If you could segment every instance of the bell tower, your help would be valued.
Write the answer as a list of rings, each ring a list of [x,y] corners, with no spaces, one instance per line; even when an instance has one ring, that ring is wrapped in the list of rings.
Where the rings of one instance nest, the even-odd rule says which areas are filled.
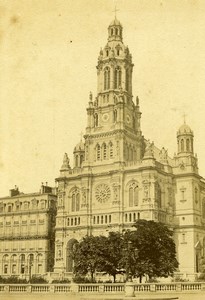
[[[108,41],[104,48],[100,50],[97,66],[97,95],[94,100],[91,92],[87,111],[87,125],[85,137],[85,160],[84,165],[89,165],[117,163],[125,163],[129,161],[137,161],[141,159],[143,154],[143,139],[140,127],[140,123],[141,113],[139,109],[139,100],[137,96],[136,103],[133,102],[132,87],[132,72],[133,68],[132,57],[127,46],[123,44],[123,28],[120,22],[115,18],[108,27]]]
[[[187,125],[185,121],[184,120],[184,124],[180,126],[179,130],[177,132],[177,137],[178,151],[176,156],[175,157],[175,165],[177,168],[179,173],[193,172],[198,174],[198,162],[197,157],[194,153],[194,136],[193,132],[189,126]]]

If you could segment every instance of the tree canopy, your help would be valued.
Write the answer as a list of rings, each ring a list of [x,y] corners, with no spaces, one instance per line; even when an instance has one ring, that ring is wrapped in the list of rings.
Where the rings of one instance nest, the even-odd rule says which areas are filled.
[[[135,270],[137,276],[141,277],[148,274],[149,278],[156,277],[166,277],[172,275],[174,271],[176,271],[178,264],[176,257],[176,249],[175,244],[173,238],[173,232],[164,224],[152,221],[142,220],[138,220],[134,225],[135,230],[130,234],[130,238],[132,242],[132,247],[138,250],[138,254],[135,265]]]
[[[166,277],[173,274],[173,272],[177,269],[178,265],[176,258],[176,250],[172,235],[172,232],[166,225],[152,221],[142,220],[137,220],[133,226],[133,230],[125,230],[121,233],[117,232],[110,232],[108,237],[102,236],[86,236],[76,245],[73,253],[74,263],[74,274],[81,275],[90,274],[93,281],[95,272],[104,272],[113,276],[115,281],[116,274],[121,273],[124,269],[128,277],[128,273],[130,273],[134,276],[140,277],[140,279],[145,275],[149,276],[149,278],[156,277]]]

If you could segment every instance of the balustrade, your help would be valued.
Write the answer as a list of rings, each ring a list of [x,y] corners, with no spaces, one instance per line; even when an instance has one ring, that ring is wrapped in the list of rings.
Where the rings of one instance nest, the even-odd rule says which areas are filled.
[[[113,294],[111,293],[119,294],[123,294],[125,291],[125,283],[115,283],[107,284],[103,283],[95,284],[75,284],[71,283],[69,284],[0,284],[0,293],[61,293],[68,293],[72,292],[79,293],[87,293],[96,294],[100,293]],[[163,292],[174,292],[199,291],[203,291],[205,288],[205,283],[193,282],[195,283],[188,282],[178,283],[147,283],[143,284],[133,283],[135,296],[138,293],[149,293],[154,292],[158,293]],[[75,289],[72,288],[75,286]]]

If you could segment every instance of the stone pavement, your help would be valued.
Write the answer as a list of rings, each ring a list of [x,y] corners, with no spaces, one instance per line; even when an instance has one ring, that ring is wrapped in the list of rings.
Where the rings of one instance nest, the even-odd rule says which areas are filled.
[[[93,295],[88,294],[74,295],[69,293],[65,294],[10,294],[6,294],[2,293],[0,296],[0,300],[153,300],[175,299],[184,300],[205,300],[205,292],[192,292],[188,293],[165,293],[143,294],[139,294],[135,297],[125,297],[122,295],[107,295],[91,294]]]

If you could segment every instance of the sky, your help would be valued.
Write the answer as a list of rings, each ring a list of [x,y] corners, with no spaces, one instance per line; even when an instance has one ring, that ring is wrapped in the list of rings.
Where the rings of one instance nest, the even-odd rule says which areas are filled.
[[[205,177],[205,126],[204,122],[205,110],[204,100],[205,94],[205,1],[192,0],[90,0],[0,0],[0,173],[0,197],[8,195],[10,189],[17,185],[21,191],[25,193],[38,191],[42,181],[53,186],[58,176],[64,153],[67,152],[72,164],[74,147],[80,140],[81,132],[85,133],[86,121],[86,108],[88,104],[90,90],[96,97],[97,83],[96,66],[100,48],[105,46],[107,41],[107,27],[114,18],[114,9],[117,4],[117,17],[123,25],[123,40],[132,54],[134,66],[133,75],[133,97],[139,96],[142,115],[141,127],[144,136],[152,141],[160,148],[164,146],[172,157],[177,150],[176,133],[183,121],[183,115],[186,114],[186,122],[194,132],[194,149],[198,156],[200,174]]]

